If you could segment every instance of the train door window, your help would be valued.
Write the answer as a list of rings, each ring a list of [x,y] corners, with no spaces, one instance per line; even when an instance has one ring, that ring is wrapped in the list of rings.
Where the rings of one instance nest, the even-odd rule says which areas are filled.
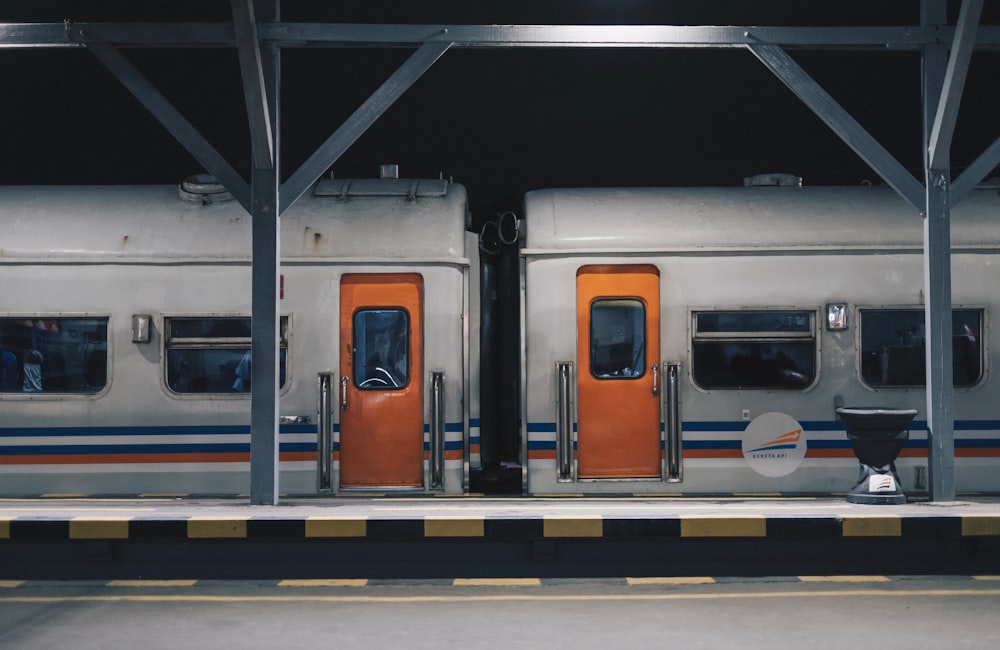
[[[817,342],[814,311],[764,310],[754,311],[740,310],[736,311],[701,311],[692,313],[692,372],[695,383],[704,389],[804,389],[813,383],[816,373]]]
[[[107,317],[67,318],[41,318],[7,317],[0,320],[0,393],[65,393],[94,394],[104,389],[108,382],[108,321]]]
[[[359,309],[353,316],[354,348],[354,382],[359,389],[374,389],[385,390],[405,387],[409,380],[409,315],[404,309],[396,308]]]
[[[925,315],[923,309],[861,309],[859,315],[861,350],[861,373],[864,383],[873,387],[918,387],[926,385],[925,334]],[[969,309],[954,309],[952,313],[953,384],[957,387],[971,387],[981,380],[983,370],[981,337],[983,318],[983,310]]]
[[[637,378],[644,375],[646,339],[645,332],[645,306],[641,300],[632,298],[596,299],[591,303],[590,344],[590,368],[593,376],[600,379],[615,378]]]
[[[251,388],[250,369],[251,319],[244,317],[174,317],[165,319],[166,373],[167,385],[172,392],[183,394],[211,394],[248,393]],[[279,382],[284,388],[286,377],[288,318],[282,316],[280,330]]]

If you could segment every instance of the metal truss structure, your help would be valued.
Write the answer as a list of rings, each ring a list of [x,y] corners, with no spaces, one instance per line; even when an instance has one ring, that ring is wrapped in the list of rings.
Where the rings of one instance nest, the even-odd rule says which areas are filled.
[[[449,50],[464,48],[723,48],[748,50],[914,208],[914,217],[924,221],[927,354],[927,398],[930,494],[933,501],[952,501],[955,497],[951,324],[950,210],[1000,163],[999,137],[956,179],[951,178],[949,151],[972,50],[1000,50],[1000,26],[979,26],[983,0],[963,0],[956,25],[947,25],[946,0],[922,0],[920,25],[891,27],[817,27],[612,25],[418,25],[290,23],[280,21],[279,0],[231,0],[232,23],[0,23],[0,48],[84,48],[91,52],[161,123],[207,171],[219,179],[253,217],[252,319],[254,324],[251,423],[251,503],[278,503],[278,419],[279,215],[310,187],[391,105]],[[281,51],[305,47],[369,48],[378,47],[411,48],[414,53],[282,183],[278,144]],[[895,51],[919,51],[922,61],[924,179],[914,177],[787,53],[795,49]],[[237,48],[253,152],[253,175],[247,181],[121,53],[124,48]]]

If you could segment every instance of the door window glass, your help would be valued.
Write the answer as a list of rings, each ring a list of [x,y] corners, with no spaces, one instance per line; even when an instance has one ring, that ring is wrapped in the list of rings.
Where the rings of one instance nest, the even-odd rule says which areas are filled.
[[[0,318],[0,392],[53,393],[72,393],[91,394],[99,392],[108,384],[108,318]]]
[[[924,386],[926,382],[925,337],[925,313],[919,309],[862,309],[859,318],[861,334],[861,369],[863,382],[874,387],[911,387]],[[953,311],[952,329],[953,379],[954,386],[965,387],[978,383],[982,375],[981,333],[983,316],[981,310],[962,309]]]
[[[641,300],[631,298],[627,299],[597,299],[591,304],[590,321],[590,368],[593,376],[599,378],[636,378],[644,375],[646,358],[645,305]]]
[[[361,389],[381,390],[403,388],[408,384],[410,355],[409,346],[409,316],[406,310],[398,308],[359,309],[353,316],[354,346],[354,384]]]

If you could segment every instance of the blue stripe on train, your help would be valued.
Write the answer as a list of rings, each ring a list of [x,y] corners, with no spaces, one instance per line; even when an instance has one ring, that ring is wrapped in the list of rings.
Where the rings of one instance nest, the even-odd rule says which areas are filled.
[[[808,447],[815,449],[849,449],[852,445],[846,437],[846,428],[842,421],[800,421],[804,431],[817,432],[840,432],[844,434],[844,439],[807,440]],[[682,432],[721,432],[742,433],[750,423],[745,421],[684,421],[682,425]],[[686,450],[707,450],[740,449],[742,445],[741,440],[684,440],[682,448]],[[954,431],[1000,431],[1000,420],[955,420]],[[954,443],[956,448],[1000,448],[1000,439],[956,439]],[[529,422],[527,426],[528,433],[556,433],[556,422]],[[529,441],[528,446],[529,451],[554,451],[557,447],[555,441]],[[909,439],[904,446],[909,449],[927,449],[927,441],[923,439]],[[926,431],[926,421],[914,420],[911,431]]]
[[[152,453],[156,454],[179,453],[249,453],[250,442],[218,443],[190,443],[186,442],[154,443],[88,444],[82,442],[77,444],[41,445],[0,445],[0,455],[60,455]],[[227,435],[249,436],[250,426],[234,425],[215,426],[65,427],[12,427],[0,428],[0,439],[18,437],[69,437],[82,438],[98,436],[164,436]],[[317,452],[318,446],[315,441],[295,442],[279,440],[279,452]],[[316,425],[301,425],[281,425],[280,434],[316,434]],[[464,440],[445,442],[445,451],[464,450]],[[446,423],[446,431],[463,431],[462,423]],[[429,451],[429,442],[423,448]],[[340,447],[335,444],[335,451]]]

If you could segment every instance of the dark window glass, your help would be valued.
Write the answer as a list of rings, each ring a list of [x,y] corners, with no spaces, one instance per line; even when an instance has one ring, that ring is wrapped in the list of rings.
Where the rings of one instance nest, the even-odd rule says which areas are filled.
[[[860,311],[861,345],[861,370],[863,381],[873,387],[917,387],[926,385],[925,334],[925,311],[918,309],[866,309]],[[982,374],[981,334],[983,313],[979,310],[952,310],[953,386],[966,387],[978,383]]]
[[[354,332],[354,384],[361,389],[381,390],[403,388],[408,384],[410,359],[409,344],[409,323],[408,314],[405,310],[397,308],[361,309],[354,314],[353,324]]]
[[[0,318],[0,392],[53,393],[98,393],[108,384],[108,318]]]
[[[705,388],[775,388],[800,389],[811,385],[815,374],[815,345],[813,341],[796,340],[784,341],[733,342],[714,340],[710,341],[695,341],[693,347],[693,360],[694,378],[698,385]]]
[[[803,312],[767,311],[748,311],[746,312],[705,312],[697,314],[697,326],[699,334],[720,332],[731,333],[799,332],[811,332],[811,325],[809,313]]]
[[[646,335],[645,330],[645,304],[637,299],[596,299],[591,305],[590,318],[590,367],[592,375],[598,378],[635,378],[643,376],[645,372]]]
[[[251,334],[251,318],[171,318],[169,322],[171,339],[195,338],[249,338]]]
[[[185,394],[248,393],[251,388],[250,319],[239,317],[184,317],[165,319],[166,337],[166,362],[167,384],[172,392]],[[279,382],[283,388],[286,378],[287,318],[281,317],[281,346],[279,358]]]
[[[692,343],[692,360],[693,378],[699,386],[709,389],[804,389],[814,382],[816,371],[816,344],[813,313],[804,311],[720,311],[694,313],[694,339]]]

